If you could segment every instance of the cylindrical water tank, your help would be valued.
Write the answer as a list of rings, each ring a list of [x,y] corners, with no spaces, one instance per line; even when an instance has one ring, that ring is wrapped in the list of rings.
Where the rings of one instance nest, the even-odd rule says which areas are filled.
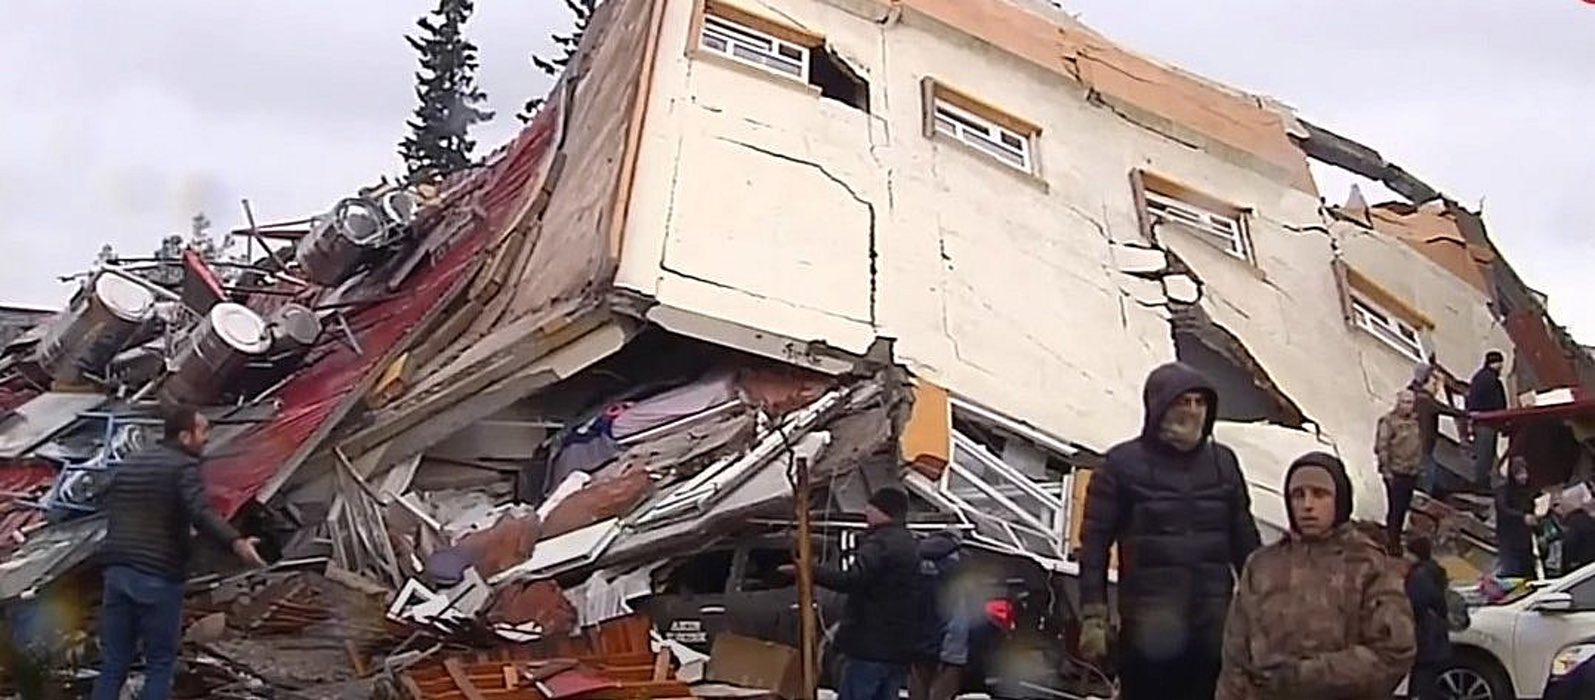
[[[311,231],[297,246],[295,257],[304,278],[324,287],[334,287],[349,278],[366,255],[383,244],[386,239],[386,218],[375,203],[362,199],[344,199],[327,216],[318,218]]]
[[[162,387],[163,395],[170,401],[193,405],[203,405],[216,399],[235,376],[253,359],[266,353],[271,348],[271,337],[267,334],[265,321],[253,311],[237,303],[220,303],[215,305],[182,343],[180,351],[174,364],[175,368]]]
[[[155,306],[155,295],[144,286],[112,273],[100,273],[90,284],[84,300],[55,319],[37,351],[38,364],[56,380],[69,382],[79,379],[84,372],[101,373],[106,365],[153,314]]]

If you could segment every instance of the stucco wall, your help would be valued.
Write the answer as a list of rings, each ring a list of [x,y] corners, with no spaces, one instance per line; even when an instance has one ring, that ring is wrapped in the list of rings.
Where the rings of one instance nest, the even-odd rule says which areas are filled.
[[[668,305],[801,340],[818,340],[861,353],[878,337],[895,339],[896,358],[920,376],[1066,440],[1100,451],[1139,429],[1141,380],[1152,367],[1175,358],[1161,284],[1118,272],[1126,251],[1114,243],[1142,243],[1129,172],[1143,168],[1252,211],[1256,268],[1179,231],[1162,231],[1158,237],[1204,281],[1203,305],[1214,320],[1238,336],[1281,388],[1336,443],[1360,477],[1359,511],[1374,516],[1384,509],[1369,455],[1374,421],[1411,370],[1398,355],[1345,326],[1331,267],[1333,247],[1316,198],[1215,148],[1200,148],[1156,133],[1119,111],[1090,103],[1082,87],[908,11],[895,21],[871,16],[871,4],[813,0],[742,0],[737,6],[819,34],[870,83],[872,115],[823,98],[801,85],[717,61],[687,58],[693,1],[669,0],[617,282]],[[1039,177],[1028,177],[964,146],[922,134],[921,78],[929,76],[1040,126]],[[1464,308],[1471,302],[1436,291],[1431,299]],[[1258,479],[1277,478],[1284,465],[1258,466]]]
[[[1511,340],[1491,312],[1486,295],[1405,242],[1385,234],[1344,222],[1336,222],[1332,228],[1348,264],[1426,314],[1436,324],[1429,338],[1439,364],[1465,380],[1482,362],[1483,352],[1492,348],[1511,354]]]

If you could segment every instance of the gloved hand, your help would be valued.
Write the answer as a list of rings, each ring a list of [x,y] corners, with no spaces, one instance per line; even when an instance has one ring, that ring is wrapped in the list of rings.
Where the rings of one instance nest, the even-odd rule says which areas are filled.
[[[1111,634],[1109,619],[1105,607],[1098,605],[1087,605],[1083,611],[1079,647],[1081,653],[1086,660],[1094,663],[1099,662],[1107,657]]]

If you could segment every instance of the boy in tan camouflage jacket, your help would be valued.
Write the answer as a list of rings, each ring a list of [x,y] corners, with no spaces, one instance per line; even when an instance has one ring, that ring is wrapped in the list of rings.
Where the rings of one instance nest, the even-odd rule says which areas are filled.
[[[1291,531],[1287,537],[1254,553],[1245,566],[1224,632],[1223,663],[1217,700],[1388,700],[1411,667],[1415,653],[1414,622],[1401,575],[1381,549],[1351,523],[1351,487],[1342,464],[1333,456],[1316,452],[1298,459],[1286,474],[1286,492]]]
[[[1416,396],[1411,390],[1404,390],[1399,393],[1395,407],[1378,421],[1375,445],[1375,452],[1379,470],[1384,479],[1388,498],[1386,526],[1387,532],[1387,544],[1392,552],[1399,554],[1402,550],[1400,545],[1404,524],[1423,465],[1423,443],[1416,408]]]

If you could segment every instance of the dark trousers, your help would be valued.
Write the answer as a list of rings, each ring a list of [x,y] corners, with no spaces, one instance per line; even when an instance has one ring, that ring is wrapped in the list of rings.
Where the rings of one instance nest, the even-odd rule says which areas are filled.
[[[1483,426],[1476,426],[1474,440],[1474,452],[1473,477],[1476,483],[1487,488],[1492,485],[1492,471],[1497,459],[1497,444],[1498,434],[1494,428]]]
[[[104,570],[104,588],[101,611],[101,641],[102,665],[92,693],[92,700],[117,700],[132,665],[138,643],[142,642],[145,664],[145,682],[139,700],[166,700],[170,697],[176,658],[181,638],[182,582],[148,574],[128,567],[113,566]]]
[[[1126,654],[1119,671],[1120,700],[1210,700],[1215,696],[1221,665],[1219,655],[1206,653],[1194,646],[1179,656],[1168,660],[1153,660],[1140,657],[1133,653]]]
[[[1442,664],[1418,664],[1413,667],[1408,681],[1407,696],[1413,700],[1446,700],[1446,696],[1441,693],[1438,684],[1438,677],[1442,668]]]
[[[910,669],[908,686],[909,692],[909,700],[951,700],[957,696],[962,684],[963,666],[930,661],[921,661],[913,664]]]
[[[843,663],[842,678],[838,692],[839,700],[897,700],[907,680],[909,667],[905,664],[896,664],[853,659],[845,659]]]
[[[1386,529],[1392,543],[1398,543],[1403,532],[1406,518],[1413,500],[1414,491],[1417,485],[1418,477],[1410,476],[1393,475],[1386,478],[1387,500],[1387,510]]]

